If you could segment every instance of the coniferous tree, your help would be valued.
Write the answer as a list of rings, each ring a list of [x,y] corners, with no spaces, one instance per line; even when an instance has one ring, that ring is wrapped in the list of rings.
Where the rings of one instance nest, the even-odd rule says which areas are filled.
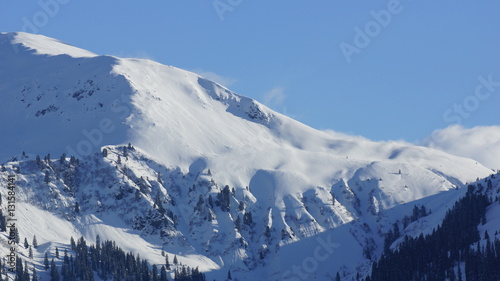
[[[159,281],[158,269],[156,263],[154,266],[153,264],[152,271],[152,281]]]
[[[50,176],[48,171],[45,171],[44,182],[47,184],[51,183],[50,182]]]
[[[26,248],[26,250],[29,246],[29,244],[27,239],[25,236],[24,243],[24,248]]]
[[[37,271],[35,267],[36,266],[33,266],[32,271],[32,280],[34,281],[38,281],[39,279]]]
[[[128,158],[128,152],[127,147],[124,146],[122,149],[123,153],[123,156],[126,158]]]
[[[5,232],[7,230],[6,225],[7,227],[6,220],[6,219],[2,212],[2,210],[0,210],[0,230],[1,232]]]
[[[56,258],[59,258],[59,251],[57,246],[55,249],[55,254]]]
[[[20,237],[18,228],[16,226],[14,233],[15,231],[15,243],[18,244],[20,243]]]
[[[71,235],[70,242],[71,248],[74,252],[76,249],[76,244],[74,239]]]
[[[66,153],[63,153],[60,158],[60,164],[63,165],[66,163]]]
[[[29,246],[29,258],[32,259],[33,259],[33,251],[31,246]]]
[[[165,266],[162,266],[160,270],[160,281],[168,281],[167,276],[167,274]]]
[[[32,241],[33,248],[37,249],[36,248],[38,247],[38,243],[37,240],[36,235],[34,235]]]
[[[27,261],[25,261],[24,266],[24,271],[22,276],[22,280],[25,281],[23,280],[27,281],[30,281],[30,277],[28,265]]]
[[[174,257],[173,261],[174,265],[178,265],[178,260],[176,255],[174,255]]]
[[[15,275],[16,281],[22,281],[23,279],[24,270],[23,263],[20,257],[16,257],[16,264]]]
[[[165,256],[165,266],[167,270],[170,270],[171,269],[170,266],[168,255],[167,253]]]
[[[462,280],[461,263],[465,262],[465,280],[497,280],[500,276],[500,270],[495,270],[498,266],[490,266],[489,261],[499,262],[489,241],[489,234],[485,232],[486,247],[480,247],[481,243],[476,243],[480,238],[477,227],[485,217],[487,207],[490,203],[486,195],[475,191],[474,186],[469,186],[466,196],[455,203],[452,209],[448,211],[442,223],[432,233],[414,238],[405,236],[404,241],[400,243],[398,249],[393,251],[386,250],[378,261],[373,263],[371,275],[366,280],[376,281],[381,280],[385,281],[398,280],[447,280],[451,281]],[[414,207],[412,220],[427,215],[427,209]],[[473,243],[477,245],[476,250],[470,247]]]
[[[220,196],[221,210],[226,212],[230,210],[230,195],[231,197],[230,189],[228,185],[226,185],[222,191]]]
[[[46,251],[45,253],[44,260],[44,264],[45,270],[48,270],[49,268],[49,264],[48,255]]]
[[[59,281],[60,279],[58,271],[56,266],[55,263],[54,259],[53,258],[51,262],[50,269],[51,281]]]

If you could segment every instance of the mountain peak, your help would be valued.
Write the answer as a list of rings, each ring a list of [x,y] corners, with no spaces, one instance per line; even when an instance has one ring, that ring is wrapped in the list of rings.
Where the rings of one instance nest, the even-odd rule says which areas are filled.
[[[183,263],[205,270],[227,271],[248,276],[245,280],[298,280],[288,270],[309,261],[306,249],[311,250],[310,257],[317,257],[318,244],[339,245],[338,253],[349,252],[349,257],[335,254],[321,257],[323,263],[309,280],[328,280],[331,269],[344,268],[351,273],[369,264],[372,256],[381,253],[386,226],[391,226],[402,209],[406,214],[418,200],[432,203],[438,194],[441,202],[450,201],[439,194],[450,194],[467,182],[489,175],[492,171],[471,160],[402,142],[376,142],[335,133],[319,131],[271,110],[253,99],[239,95],[194,73],[148,60],[99,56],[45,36],[22,33],[0,33],[0,132],[0,163],[5,164],[0,174],[18,173],[19,198],[27,198],[18,209],[26,223],[19,228],[21,237],[31,237],[37,229],[49,229],[31,214],[51,213],[50,222],[58,215],[72,220],[60,224],[83,233],[63,232],[62,238],[108,234],[103,238],[117,237],[125,245],[135,245],[134,251],[146,254],[159,264],[164,261],[158,249],[178,254]],[[44,241],[60,240],[47,232]],[[34,155],[45,156],[43,162]]]
[[[15,52],[19,51],[19,47],[23,47],[35,51],[36,54],[53,56],[60,55],[67,55],[75,58],[88,57],[94,57],[98,55],[83,49],[78,48],[58,40],[42,35],[20,32],[2,32],[0,35],[0,45],[8,41],[11,45]]]

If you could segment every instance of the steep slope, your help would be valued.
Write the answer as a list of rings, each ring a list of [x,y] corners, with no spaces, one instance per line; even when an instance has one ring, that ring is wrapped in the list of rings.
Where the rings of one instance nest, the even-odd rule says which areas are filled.
[[[500,269],[498,265],[500,261],[500,225],[497,220],[500,210],[499,206],[500,184],[499,173],[473,183],[462,189],[448,192],[448,205],[442,204],[436,206],[431,213],[424,204],[419,208],[415,208],[412,215],[402,218],[394,223],[394,229],[387,235],[386,242],[387,246],[382,257],[373,264],[370,280],[500,280]]]
[[[62,219],[69,230],[53,241],[49,233],[42,238],[46,243],[63,243],[72,235],[82,235],[91,240],[98,234],[115,240],[126,249],[131,245],[128,240],[137,241],[133,249],[153,262],[162,263],[157,251],[163,246],[191,266],[197,265],[217,278],[226,278],[228,269],[241,280],[254,280],[256,275],[266,280],[328,279],[339,269],[346,273],[367,270],[371,259],[381,253],[384,233],[395,218],[393,210],[397,207],[410,210],[417,200],[432,197],[489,174],[490,170],[471,160],[400,142],[374,142],[363,139],[338,136],[315,130],[278,113],[251,99],[235,94],[224,87],[190,72],[146,60],[99,56],[43,36],[23,33],[0,33],[0,131],[7,133],[0,135],[0,158],[7,168],[2,177],[17,170],[21,202],[27,206],[21,213],[35,230],[43,226],[43,220],[30,220],[30,213],[47,212]],[[31,228],[21,223],[21,237],[32,236]],[[34,156],[52,154],[42,163],[36,161]],[[319,244],[327,254],[319,257],[315,251]],[[80,160],[79,164],[67,160],[71,155]],[[74,213],[77,201],[82,212]],[[64,153],[63,161],[56,159]],[[50,180],[44,181],[47,172]]]

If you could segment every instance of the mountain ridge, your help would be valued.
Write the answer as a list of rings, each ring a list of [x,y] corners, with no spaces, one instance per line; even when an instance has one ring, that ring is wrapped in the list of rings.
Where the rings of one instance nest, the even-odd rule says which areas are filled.
[[[0,158],[8,169],[1,174],[14,173],[20,166],[19,181],[23,204],[34,205],[66,220],[88,239],[105,228],[118,237],[129,228],[141,247],[158,249],[168,245],[170,253],[176,253],[183,262],[194,266],[198,259],[203,270],[218,272],[216,276],[222,279],[221,270],[237,271],[243,280],[251,280],[253,271],[264,279],[270,273],[272,280],[297,280],[291,269],[307,259],[299,255],[287,260],[291,252],[279,249],[315,249],[318,238],[339,237],[334,243],[352,255],[343,259],[331,253],[312,274],[319,280],[326,280],[334,267],[353,273],[360,265],[366,272],[370,259],[381,253],[384,232],[395,217],[394,208],[411,209],[415,202],[452,191],[478,178],[490,175],[490,170],[474,161],[402,142],[377,142],[351,137],[343,137],[316,130],[270,109],[258,102],[235,93],[194,73],[148,60],[99,56],[46,37],[21,33],[1,33],[0,38],[0,92],[4,101],[0,106],[0,121],[0,131],[11,132],[1,137]],[[135,249],[159,263],[158,251]],[[83,229],[96,223],[103,226],[90,234]],[[83,210],[81,214],[71,211],[77,201]],[[47,157],[44,163],[36,162],[36,155]],[[33,234],[21,228],[22,237]],[[67,160],[72,156],[79,160],[80,164]],[[13,44],[26,46],[13,48]]]

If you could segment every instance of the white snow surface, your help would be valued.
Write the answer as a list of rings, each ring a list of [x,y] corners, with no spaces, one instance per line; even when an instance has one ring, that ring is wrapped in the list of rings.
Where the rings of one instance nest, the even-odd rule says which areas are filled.
[[[177,255],[184,264],[199,267],[213,278],[225,279],[228,270],[240,280],[328,280],[340,270],[347,276],[369,270],[369,261],[363,255],[363,248],[374,244],[373,255],[380,254],[384,234],[395,220],[410,212],[416,203],[444,205],[455,188],[491,174],[490,170],[470,159],[458,157],[435,150],[397,141],[379,142],[316,130],[271,110],[258,102],[232,92],[223,86],[190,72],[144,59],[125,59],[94,54],[43,36],[24,33],[0,33],[0,40],[0,161],[8,167],[2,178],[17,166],[49,153],[57,160],[62,153],[82,159],[93,173],[105,172],[104,180],[90,179],[69,197],[64,190],[70,190],[67,183],[60,180],[51,184],[50,195],[59,194],[55,200],[41,199],[35,186],[43,184],[43,173],[34,169],[19,178],[20,195],[19,212],[21,237],[37,236],[44,249],[69,243],[69,238],[83,236],[92,243],[98,233],[101,238],[115,240],[124,250],[137,252],[154,263],[162,264],[163,259],[158,253],[163,246],[170,255]],[[151,208],[157,191],[181,222],[174,228],[169,228],[169,239],[160,236],[154,230],[132,229],[140,210]],[[192,212],[200,194],[206,200],[210,193],[214,198],[226,184],[234,189],[230,212],[214,211],[215,220],[204,220],[208,211]],[[146,192],[139,203],[116,197],[120,186],[130,186],[132,190],[141,190],[138,178],[145,179],[152,192]],[[252,211],[254,224],[238,231],[234,228],[236,217]],[[124,159],[127,169],[117,162],[121,147],[130,143],[136,148]],[[82,214],[68,215],[68,208],[81,199]],[[97,155],[105,146],[110,152],[107,158]],[[271,237],[263,235],[267,225],[271,228]],[[238,210],[239,201],[245,202],[245,211]],[[110,191],[100,192],[102,186],[109,186]],[[194,191],[188,191],[192,185],[200,186]],[[156,179],[161,169],[163,181]]]

